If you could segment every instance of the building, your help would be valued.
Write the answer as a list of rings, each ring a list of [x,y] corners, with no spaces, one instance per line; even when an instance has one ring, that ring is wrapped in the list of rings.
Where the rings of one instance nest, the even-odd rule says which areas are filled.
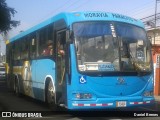
[[[154,65],[154,87],[155,87],[154,91],[154,95],[159,96],[160,96],[160,28],[154,28],[147,30],[147,33],[151,41],[152,45],[152,54]]]

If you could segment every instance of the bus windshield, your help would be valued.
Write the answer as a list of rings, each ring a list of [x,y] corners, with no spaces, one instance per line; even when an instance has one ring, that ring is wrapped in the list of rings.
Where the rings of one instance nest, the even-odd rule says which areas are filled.
[[[147,72],[151,71],[151,60],[150,45],[145,33],[144,29],[130,24],[117,22],[104,22],[100,21],[102,22],[86,22],[74,23],[73,25],[73,29],[75,41],[77,60],[79,72],[80,71],[86,72],[84,71],[111,72],[117,71],[124,72]]]

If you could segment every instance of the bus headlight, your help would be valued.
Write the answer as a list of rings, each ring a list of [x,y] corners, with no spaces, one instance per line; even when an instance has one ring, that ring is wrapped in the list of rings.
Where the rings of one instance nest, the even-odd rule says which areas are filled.
[[[75,96],[76,99],[91,99],[92,98],[92,94],[88,93],[76,93]]]
[[[143,93],[144,94],[142,95],[148,97],[146,96],[150,97],[148,96],[153,96],[153,91],[146,91]]]

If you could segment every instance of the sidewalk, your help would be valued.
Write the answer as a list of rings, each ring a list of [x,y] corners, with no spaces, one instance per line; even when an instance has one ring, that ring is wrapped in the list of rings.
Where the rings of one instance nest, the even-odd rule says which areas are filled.
[[[156,101],[160,102],[160,96],[153,96],[155,97],[155,101]]]

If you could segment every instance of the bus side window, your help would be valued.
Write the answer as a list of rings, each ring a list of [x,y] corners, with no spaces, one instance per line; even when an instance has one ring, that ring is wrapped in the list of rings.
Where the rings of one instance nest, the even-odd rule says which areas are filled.
[[[47,33],[46,28],[44,28],[40,30],[39,35],[39,41],[38,54],[40,56],[44,56],[43,53],[44,49],[47,47],[46,40],[46,31]]]
[[[30,58],[32,59],[36,58],[36,34],[32,34],[34,35],[31,35],[30,40]]]
[[[40,31],[40,32],[39,37],[40,35],[39,42],[39,55],[42,56],[48,56],[53,55],[53,25],[52,24],[46,27],[41,30]]]
[[[58,34],[57,43],[58,50],[58,54],[60,54],[64,55],[66,53],[64,53],[66,41],[66,32],[64,31]]]
[[[20,57],[21,46],[19,41],[18,40],[15,44],[14,42],[14,48],[13,53],[14,51],[14,60],[20,60],[21,56]]]
[[[53,32],[53,24],[52,24],[48,26],[47,31],[47,37],[48,41],[47,39],[48,43],[50,41],[52,43],[50,47],[51,47],[50,51],[50,55],[53,55],[54,53],[54,45]]]
[[[27,43],[29,43],[27,38],[23,38],[22,45],[21,59],[28,59],[29,51],[29,44]]]

